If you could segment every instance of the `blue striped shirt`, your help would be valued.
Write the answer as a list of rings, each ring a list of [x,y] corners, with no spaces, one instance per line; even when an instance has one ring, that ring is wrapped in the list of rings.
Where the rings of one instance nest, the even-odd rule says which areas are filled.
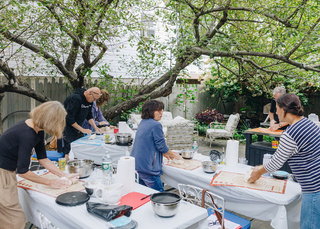
[[[287,160],[294,175],[297,179],[301,187],[303,193],[311,193],[320,191],[320,128],[313,122],[306,118],[302,118],[302,119],[286,129],[281,136],[279,146],[272,159],[264,165],[265,169],[270,172],[278,170]]]

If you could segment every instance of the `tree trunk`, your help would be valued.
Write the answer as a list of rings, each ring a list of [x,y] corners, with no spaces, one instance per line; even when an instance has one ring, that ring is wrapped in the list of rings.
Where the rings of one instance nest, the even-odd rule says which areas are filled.
[[[2,110],[0,109],[0,136],[3,132],[3,128],[2,117]],[[6,94],[2,93],[0,95],[0,108],[1,108],[2,101],[5,95]]]

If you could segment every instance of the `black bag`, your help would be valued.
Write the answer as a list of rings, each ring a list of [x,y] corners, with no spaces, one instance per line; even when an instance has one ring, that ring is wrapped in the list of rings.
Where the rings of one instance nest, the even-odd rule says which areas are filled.
[[[131,214],[133,209],[131,206],[125,205],[112,205],[97,203],[91,202],[87,202],[86,205],[87,211],[107,221],[110,221],[116,218],[120,217],[124,215],[128,217],[130,217]]]

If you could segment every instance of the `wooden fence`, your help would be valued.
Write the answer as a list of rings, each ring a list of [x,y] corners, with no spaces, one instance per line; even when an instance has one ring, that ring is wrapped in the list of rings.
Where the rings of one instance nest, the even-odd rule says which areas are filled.
[[[182,84],[178,84],[173,87],[172,94],[166,97],[158,98],[165,103],[165,110],[172,112],[173,117],[180,116],[188,118],[195,117],[196,113],[208,107],[215,108],[220,112],[224,114],[230,114],[235,112],[246,106],[243,100],[239,99],[238,103],[230,103],[226,104],[226,110],[217,97],[211,97],[207,92],[201,92],[203,89],[200,84],[188,85],[189,89],[194,90],[196,100],[194,104],[190,101],[180,102],[182,100],[177,98],[180,94],[185,93],[186,89]],[[19,121],[28,118],[28,112],[41,103],[26,96],[15,93],[6,92],[1,104],[1,112],[3,123],[3,131],[4,131]],[[27,81],[32,88],[45,94],[53,100],[57,100],[63,103],[66,97],[71,94],[73,90],[64,78],[52,77],[40,77],[38,78],[30,78]],[[110,94],[111,98],[108,104],[104,109],[108,109],[118,103],[123,99],[127,98],[132,94],[124,92],[129,89],[134,90],[138,89],[139,85],[127,85],[125,84],[116,86],[106,83],[102,86],[108,90],[112,86],[115,92]],[[320,114],[320,107],[317,101],[319,101],[320,95],[317,95],[310,98],[310,105],[305,107],[306,115],[313,112],[314,113]],[[88,88],[99,83],[96,79],[92,82],[87,80],[85,84],[86,88]],[[261,107],[262,110],[264,104]]]

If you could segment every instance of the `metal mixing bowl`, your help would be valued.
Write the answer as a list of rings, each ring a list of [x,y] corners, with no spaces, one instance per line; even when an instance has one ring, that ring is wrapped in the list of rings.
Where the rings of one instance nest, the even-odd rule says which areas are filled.
[[[181,197],[178,195],[174,193],[166,192],[160,192],[162,193],[158,193],[152,194],[150,198],[152,206],[153,209],[156,214],[161,217],[170,217],[174,216],[177,212],[179,208]]]
[[[185,149],[181,150],[181,156],[185,159],[192,159],[194,155],[194,151],[191,149]]]
[[[203,160],[202,165],[204,172],[209,173],[213,173],[217,170],[216,169],[217,162],[211,161],[204,161]]]
[[[126,144],[131,142],[131,134],[129,133],[117,133],[116,136],[116,142],[119,142],[121,144]]]
[[[85,159],[79,159],[75,160],[71,160],[67,162],[68,168],[69,173],[79,173],[80,178],[84,178],[89,177],[93,169],[93,165],[94,161],[93,160]]]

